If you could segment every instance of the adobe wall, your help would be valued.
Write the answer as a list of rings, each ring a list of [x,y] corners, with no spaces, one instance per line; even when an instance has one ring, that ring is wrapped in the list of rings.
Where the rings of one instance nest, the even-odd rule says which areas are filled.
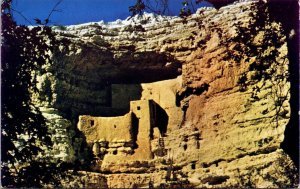
[[[151,130],[153,127],[151,119],[153,119],[153,117],[151,117],[151,101],[147,100],[141,100],[137,101],[131,101],[130,103],[130,107],[131,111],[135,114],[138,120],[138,122],[139,128],[138,126],[137,144],[138,146],[133,155],[132,159],[141,160],[148,160],[153,158],[153,156],[151,150],[151,140],[150,133],[151,135]]]
[[[92,143],[97,141],[118,142],[132,142],[132,137],[131,133],[132,125],[132,114],[130,111],[129,113],[123,116],[113,117],[96,117],[85,115],[79,116],[79,120],[78,125],[79,130],[83,132],[86,138],[87,143]]]
[[[101,166],[101,171],[121,172],[125,170],[131,166],[129,162],[147,161],[153,159],[153,155],[151,149],[151,138],[150,136],[151,132],[151,128],[153,127],[151,119],[151,101],[147,100],[141,100],[137,101],[130,101],[130,110],[135,117],[137,124],[137,128],[132,129],[137,133],[136,138],[135,146],[132,153],[113,155],[115,154],[108,154],[104,156]]]
[[[137,161],[150,160],[154,157],[151,151],[151,134],[153,131],[154,124],[153,113],[153,106],[154,102],[149,100],[130,101],[130,112],[124,116],[112,117],[96,117],[85,115],[79,117],[78,127],[83,133],[86,138],[87,143],[92,146],[92,150],[96,158],[100,160],[93,168],[105,171],[110,171],[112,167],[116,166],[118,167],[119,163],[125,163],[129,161]]]
[[[182,82],[182,78],[183,77],[179,76],[177,78],[150,83],[145,83],[141,84],[143,90],[141,96],[141,100],[151,99],[161,107],[166,113],[168,117],[168,119],[167,132],[171,132],[171,131],[179,128],[183,119],[183,112],[181,108],[176,105],[176,94],[181,88]]]
[[[130,101],[139,100],[152,100],[163,109],[166,113],[168,117],[168,123],[167,127],[170,132],[175,129],[179,128],[183,118],[183,112],[180,107],[176,105],[176,93],[181,89],[182,81],[182,77],[178,76],[177,78],[155,82],[148,83],[134,84],[112,84],[112,107],[118,109],[125,109],[129,110]]]

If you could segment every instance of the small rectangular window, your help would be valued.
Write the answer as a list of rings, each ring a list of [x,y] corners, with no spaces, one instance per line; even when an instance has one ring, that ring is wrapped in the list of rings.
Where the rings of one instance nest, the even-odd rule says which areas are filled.
[[[141,109],[140,106],[137,106],[137,110],[140,110]]]
[[[94,120],[90,120],[90,126],[94,126]]]

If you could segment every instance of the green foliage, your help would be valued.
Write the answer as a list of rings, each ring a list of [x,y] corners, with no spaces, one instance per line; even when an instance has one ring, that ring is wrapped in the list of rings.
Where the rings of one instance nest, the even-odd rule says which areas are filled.
[[[227,55],[231,56],[235,54],[236,60],[240,60],[244,57],[248,57],[247,62],[251,57],[256,59],[250,64],[249,69],[251,71],[255,71],[257,75],[253,78],[255,81],[259,81],[263,79],[269,79],[275,74],[275,70],[271,69],[271,65],[275,63],[277,65],[282,63],[275,59],[280,55],[279,48],[285,43],[281,36],[282,30],[275,30],[271,27],[271,23],[267,13],[265,4],[258,4],[258,8],[262,14],[258,14],[254,15],[249,27],[244,26],[240,23],[236,23],[235,25],[237,33],[235,38],[231,40],[240,43],[234,47],[232,51]],[[261,33],[263,39],[255,44],[254,39]]]
[[[47,184],[58,185],[66,165],[59,162],[51,162],[51,158],[46,156],[45,150],[51,149],[52,143],[48,131],[45,120],[38,108],[33,105],[31,98],[31,93],[37,91],[34,73],[41,73],[45,72],[43,65],[51,62],[49,52],[54,49],[55,40],[50,28],[43,26],[35,27],[30,29],[24,26],[18,26],[13,20],[11,12],[11,0],[4,0],[1,6],[2,12],[1,16],[2,22],[2,39],[1,54],[2,62],[1,66],[2,96],[1,129],[1,178],[2,186],[7,187],[41,187]]]
[[[189,4],[187,0],[185,0],[182,2],[183,8],[181,8],[179,15],[182,19],[183,18],[190,16],[192,13],[191,9],[188,7]]]
[[[246,91],[250,86],[254,86],[251,90],[251,97],[253,101],[259,100],[259,94],[266,85],[267,81],[272,83],[270,90],[269,97],[273,100],[275,108],[275,122],[277,125],[283,110],[284,111],[283,104],[288,98],[290,90],[284,90],[289,86],[285,86],[285,84],[289,79],[289,73],[287,69],[287,65],[288,57],[281,55],[280,48],[285,44],[284,31],[280,25],[276,26],[272,22],[270,17],[267,4],[259,3],[257,5],[253,5],[255,10],[259,10],[260,14],[253,14],[249,26],[244,26],[240,23],[235,24],[237,35],[230,41],[238,44],[232,50],[228,51],[228,58],[233,59],[237,62],[243,61],[249,62],[249,70],[253,75],[247,77],[247,73],[244,73],[240,78],[238,82],[241,92]],[[251,59],[255,61],[250,61]]]
[[[288,155],[283,152],[278,152],[280,153],[278,157],[271,164],[267,164],[262,167],[249,167],[245,170],[248,172],[241,173],[240,169],[236,169],[237,183],[229,187],[238,188],[257,188],[257,182],[259,179],[270,183],[272,187],[279,188],[297,188],[299,182],[298,173],[296,168],[293,164]],[[268,170],[267,172],[264,170]]]
[[[52,97],[51,81],[50,81],[49,77],[46,77],[43,83],[42,84],[39,94],[39,97],[41,101],[48,101],[46,102],[51,103],[53,98]]]

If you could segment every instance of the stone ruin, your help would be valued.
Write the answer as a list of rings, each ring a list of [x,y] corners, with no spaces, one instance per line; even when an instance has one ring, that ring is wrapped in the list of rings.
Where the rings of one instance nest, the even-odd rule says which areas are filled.
[[[100,117],[85,115],[79,116],[79,120],[77,125],[79,130],[83,133],[86,141],[91,148],[96,158],[95,160],[96,164],[95,169],[101,170],[101,165],[112,162],[125,161],[137,161],[152,160],[158,157],[167,155],[168,150],[164,148],[163,139],[166,135],[169,126],[169,131],[176,128],[181,124],[172,117],[180,115],[178,111],[182,114],[182,110],[176,106],[176,90],[180,85],[181,77],[161,82],[148,83],[142,84],[143,91],[141,95],[141,100],[129,101],[129,112],[122,116],[104,117]],[[121,84],[112,86],[113,90],[112,99],[121,100],[117,97],[126,98],[132,98],[130,92],[128,94],[127,88],[131,88],[130,85],[119,85]],[[112,100],[112,106],[126,109],[128,105],[123,103],[118,105]],[[173,121],[169,121],[170,117]],[[164,110],[161,106],[165,108]]]
[[[147,160],[152,159],[153,155],[150,149],[151,145],[150,141],[152,137],[155,124],[155,105],[153,101],[147,100],[142,100],[138,101],[131,101],[130,112],[123,116],[115,117],[102,117],[80,116],[78,126],[79,130],[83,132],[86,138],[87,143],[91,144],[95,156],[102,160],[106,158],[117,160],[117,159],[140,160]],[[114,156],[112,157],[105,157],[107,156]]]
[[[79,161],[84,162],[86,157],[83,152],[90,150],[94,155],[94,162],[88,162],[92,172],[84,172],[78,179],[87,183],[79,187],[100,186],[119,188],[149,187],[151,182],[154,187],[164,186],[209,188],[216,187],[260,187],[267,188],[295,186],[297,178],[295,151],[292,134],[295,129],[295,107],[292,103],[298,103],[298,97],[290,91],[295,87],[286,74],[295,63],[289,57],[288,37],[282,28],[283,24],[278,21],[272,21],[262,18],[270,13],[263,1],[241,1],[218,9],[204,8],[184,20],[177,17],[166,17],[147,14],[127,20],[110,23],[92,23],[75,26],[69,26],[64,30],[55,30],[58,39],[70,41],[69,47],[62,47],[54,55],[54,63],[47,73],[38,78],[41,84],[47,79],[51,89],[50,97],[51,101],[40,103],[41,108],[51,127],[56,147],[54,153],[65,152],[54,156],[69,162]],[[259,80],[259,70],[253,69],[259,57],[266,56],[277,49],[276,61],[270,63],[267,71],[276,70],[267,77]],[[277,39],[264,45],[268,31]],[[245,53],[246,49],[251,46],[258,49],[257,54]],[[76,124],[83,135],[75,133]],[[236,39],[243,34],[247,41]],[[76,186],[77,180],[67,186]],[[87,149],[82,145],[85,141],[88,145]]]

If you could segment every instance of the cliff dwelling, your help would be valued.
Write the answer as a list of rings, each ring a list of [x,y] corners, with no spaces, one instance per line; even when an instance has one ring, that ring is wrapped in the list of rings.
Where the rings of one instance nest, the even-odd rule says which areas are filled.
[[[48,83],[47,92],[40,93],[47,96],[48,102],[40,102],[41,111],[49,121],[56,145],[53,154],[67,162],[80,162],[89,169],[83,175],[102,180],[107,187],[120,188],[148,187],[152,181],[157,188],[177,183],[189,183],[185,186],[201,188],[251,187],[256,188],[274,188],[294,185],[298,159],[294,140],[299,139],[292,134],[297,128],[298,110],[294,109],[300,98],[291,93],[299,86],[289,80],[294,75],[289,73],[298,63],[289,59],[290,54],[289,38],[284,31],[283,24],[275,20],[270,20],[271,14],[267,4],[262,1],[239,1],[219,9],[209,8],[202,9],[186,18],[161,16],[146,14],[131,19],[109,23],[91,23],[82,25],[68,26],[65,30],[55,29],[57,38],[71,41],[70,45],[59,49],[54,55],[54,65],[47,73],[38,77],[42,89]],[[67,149],[61,154],[61,149]]]
[[[181,76],[177,77],[178,78],[151,83],[138,84],[113,84],[111,88],[112,90],[112,108],[118,109],[122,111],[130,111],[123,116],[105,117],[98,117],[86,115],[79,116],[78,129],[83,132],[87,142],[92,148],[94,155],[98,158],[98,162],[107,161],[116,161],[125,159],[129,161],[144,160],[151,160],[157,156],[166,155],[166,149],[155,150],[151,149],[151,142],[156,141],[166,135],[168,130],[178,128],[180,124],[178,115],[182,115],[182,110],[176,106],[176,93],[179,88],[181,81]],[[142,98],[139,100],[133,100],[131,99]]]

